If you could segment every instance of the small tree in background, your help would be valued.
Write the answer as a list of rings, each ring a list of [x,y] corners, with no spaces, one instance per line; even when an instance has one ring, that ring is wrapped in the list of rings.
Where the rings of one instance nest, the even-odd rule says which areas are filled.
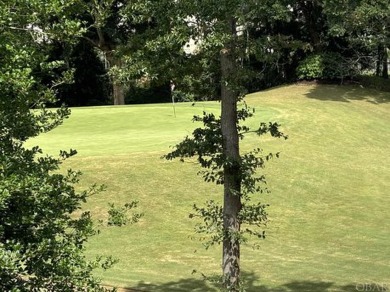
[[[225,154],[221,125],[221,118],[216,118],[214,114],[204,113],[203,117],[195,116],[193,121],[202,122],[204,127],[195,129],[191,137],[186,137],[184,141],[175,146],[175,150],[165,157],[170,160],[180,158],[183,162],[185,158],[196,157],[199,163],[205,170],[199,172],[206,182],[212,182],[218,185],[224,185],[224,202],[221,206],[213,200],[208,200],[205,207],[194,206],[195,214],[190,214],[190,218],[199,218],[203,222],[196,225],[196,232],[201,234],[206,248],[216,244],[223,244],[223,259],[222,263],[223,275],[222,280],[223,288],[229,291],[237,291],[241,288],[240,275],[240,245],[247,242],[250,236],[260,239],[265,238],[264,227],[268,221],[266,209],[268,205],[260,202],[256,203],[251,202],[253,194],[269,192],[266,186],[266,177],[257,171],[265,167],[265,162],[274,157],[279,157],[279,153],[273,153],[264,154],[262,149],[258,148],[246,153],[239,153],[237,159],[233,159]],[[288,139],[285,135],[279,131],[279,125],[275,123],[261,123],[259,128],[254,131],[240,123],[253,115],[253,111],[244,106],[237,114],[236,127],[239,139],[243,140],[246,134],[255,133],[260,136],[269,132],[273,137]],[[233,175],[235,184],[226,189],[226,180]],[[227,198],[226,192],[234,198]]]

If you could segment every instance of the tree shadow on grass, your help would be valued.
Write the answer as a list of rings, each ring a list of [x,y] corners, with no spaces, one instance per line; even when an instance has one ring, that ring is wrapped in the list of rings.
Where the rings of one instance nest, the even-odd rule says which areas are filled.
[[[253,273],[244,272],[242,275],[245,283],[245,291],[250,292],[325,292],[329,291],[346,292],[355,292],[359,290],[357,286],[353,284],[342,286],[336,284],[332,282],[314,281],[295,281],[287,283],[277,287],[269,287],[262,285],[257,285],[258,280],[259,278]],[[150,284],[142,282],[139,282],[137,286],[125,289],[125,291],[129,291],[172,292],[209,292],[220,291],[218,285],[211,283],[200,278],[194,278],[183,279],[176,281],[169,282],[161,284]]]
[[[328,101],[349,102],[357,100],[366,101],[375,104],[379,104],[386,103],[390,102],[390,93],[388,92],[377,91],[377,90],[363,88],[357,85],[323,85],[319,86],[314,86],[306,95],[308,98],[321,100],[324,101]]]

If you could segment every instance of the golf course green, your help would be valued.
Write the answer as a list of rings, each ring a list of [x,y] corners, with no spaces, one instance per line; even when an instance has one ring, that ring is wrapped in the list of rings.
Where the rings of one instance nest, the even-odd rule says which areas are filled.
[[[285,140],[251,134],[243,140],[241,148],[243,152],[259,146],[266,152],[280,152],[280,158],[269,161],[264,170],[271,193],[258,195],[254,199],[270,204],[268,211],[270,221],[266,228],[266,239],[259,241],[254,239],[242,248],[241,260],[243,276],[248,291],[356,291],[368,283],[390,288],[390,94],[348,85],[293,84],[251,94],[245,98],[248,105],[256,109],[255,116],[246,122],[255,128],[261,122],[278,122],[289,139]],[[99,226],[100,234],[91,238],[87,246],[87,257],[111,255],[120,261],[109,270],[95,272],[106,285],[149,291],[218,291],[214,285],[203,281],[201,273],[210,276],[220,273],[221,245],[205,250],[194,231],[196,220],[188,218],[194,204],[201,205],[210,199],[217,201],[222,200],[222,188],[205,182],[197,173],[200,169],[195,160],[180,162],[161,159],[177,143],[201,124],[191,122],[193,115],[201,115],[203,111],[219,113],[219,102],[176,103],[174,116],[172,104],[158,104],[72,108],[72,115],[60,127],[27,142],[29,146],[40,145],[46,153],[55,154],[61,150],[76,149],[79,153],[65,162],[63,167],[83,171],[79,188],[84,189],[95,183],[105,185],[107,190],[91,197],[84,207],[96,217],[105,221],[109,202],[119,205],[135,200],[139,201],[138,211],[145,214],[138,223],[121,227]]]

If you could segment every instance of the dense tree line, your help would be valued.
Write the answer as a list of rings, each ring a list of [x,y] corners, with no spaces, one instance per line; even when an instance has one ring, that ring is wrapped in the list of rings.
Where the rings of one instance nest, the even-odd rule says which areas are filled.
[[[245,55],[240,57],[242,66],[250,71],[245,86],[250,92],[301,79],[343,81],[366,73],[388,79],[389,25],[389,5],[386,0],[376,1],[332,1],[318,0],[312,1],[298,0],[296,1],[281,1],[274,4],[265,2],[257,5],[260,9],[255,10],[268,9],[275,12],[272,18],[262,18],[261,14],[255,15],[249,8],[249,4],[242,8],[242,13],[250,16],[252,21],[244,27],[240,26],[240,32],[249,42],[241,44],[246,47]],[[162,102],[170,100],[168,72],[173,68],[182,75],[175,78],[177,96],[180,100],[203,99],[214,99],[218,97],[220,76],[217,56],[206,55],[207,61],[199,65],[196,59],[202,58],[201,54],[189,56],[184,53],[188,39],[181,39],[171,51],[167,60],[166,46],[162,45],[155,56],[160,62],[153,63],[158,70],[146,72],[147,65],[138,53],[145,43],[143,39],[147,33],[150,37],[157,23],[156,18],[139,20],[143,14],[128,17],[134,4],[130,1],[109,0],[93,1],[84,0],[79,2],[77,12],[73,17],[83,23],[85,32],[79,40],[79,46],[71,52],[67,52],[65,44],[61,47],[71,56],[69,66],[76,68],[75,84],[61,88],[61,100],[70,105],[115,104],[146,102]],[[198,78],[194,78],[179,68],[181,62],[188,62],[190,58],[193,62],[192,70],[198,72]],[[208,24],[204,24],[204,36],[208,33]],[[170,62],[170,68],[162,64]],[[54,50],[53,54],[59,54],[58,50]],[[264,56],[262,60],[258,58],[260,54]]]

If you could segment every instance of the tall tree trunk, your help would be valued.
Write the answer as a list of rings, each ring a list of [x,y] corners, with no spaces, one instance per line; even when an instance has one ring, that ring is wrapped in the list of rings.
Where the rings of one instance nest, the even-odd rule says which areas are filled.
[[[116,65],[119,69],[122,68],[122,60],[115,55],[115,50],[117,46],[114,41],[110,41],[106,38],[100,25],[97,25],[96,30],[97,35],[97,39],[92,39],[85,36],[84,38],[87,40],[102,52],[103,52],[110,68]],[[114,105],[125,105],[125,89],[123,84],[113,75],[110,79],[112,88],[112,98]],[[94,18],[98,18],[102,15],[93,15]]]
[[[113,80],[113,85],[112,83],[113,91],[113,99],[114,105],[125,105],[124,87],[123,85],[119,83],[115,83],[115,80]]]
[[[322,14],[322,8],[317,1],[308,1],[302,0],[298,2],[300,6],[305,19],[306,25],[310,39],[312,45],[315,53],[321,53],[323,50],[323,44],[321,38],[321,32],[323,29],[323,25],[321,20]]]
[[[124,86],[114,75],[111,77],[112,89],[112,97],[114,105],[124,105],[125,103],[125,91]],[[123,67],[122,66],[122,62],[119,58],[114,55],[113,51],[108,51],[110,52],[106,52],[106,57],[110,67],[116,66],[119,68]]]
[[[232,87],[232,76],[236,74],[237,65],[234,54],[233,44],[228,44],[225,48],[221,50],[220,56],[222,80],[221,93],[221,123],[223,142],[223,150],[226,161],[224,168],[224,202],[223,211],[224,219],[223,220],[224,232],[222,265],[225,287],[229,287],[229,291],[236,291],[239,285],[240,271],[240,244],[238,238],[234,235],[238,233],[240,229],[240,224],[238,218],[238,214],[241,209],[241,202],[240,193],[241,189],[239,160],[240,162],[239,145],[239,138],[237,128],[237,104],[238,94]],[[236,27],[235,22],[232,18],[228,23],[231,30],[233,39],[236,34]]]
[[[390,78],[389,77],[388,68],[388,51],[386,47],[384,46],[382,62],[382,77],[386,79]]]
[[[381,70],[382,61],[383,51],[382,46],[380,43],[377,48],[377,55],[376,72],[376,76],[380,76]]]

